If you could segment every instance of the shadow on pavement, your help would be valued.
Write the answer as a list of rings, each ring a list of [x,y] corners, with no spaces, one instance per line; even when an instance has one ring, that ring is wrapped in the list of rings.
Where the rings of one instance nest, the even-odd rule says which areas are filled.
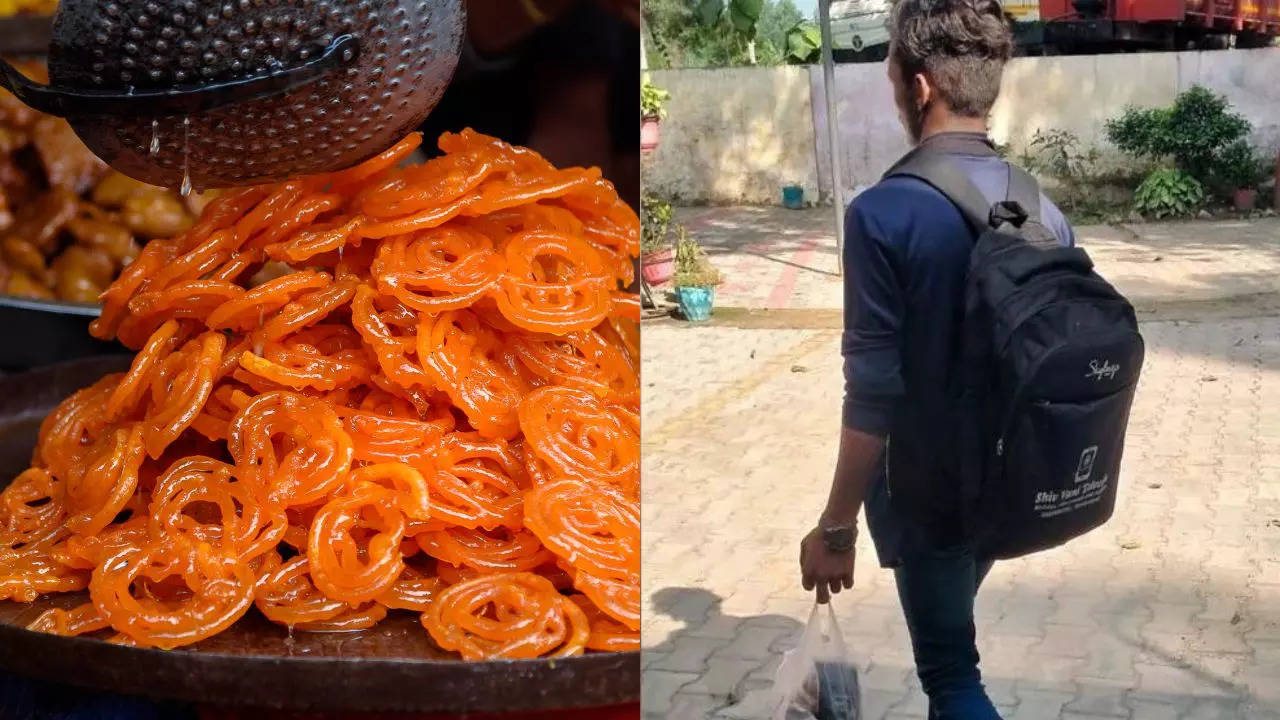
[[[1097,632],[1111,649],[1088,659],[1065,654],[1066,662],[1055,671],[1031,670],[1021,676],[983,673],[988,692],[1003,718],[1060,718],[1064,720],[1221,718],[1280,719],[1280,705],[1255,696],[1243,680],[1201,656],[1190,660],[1142,638],[1129,615],[1102,615],[1096,630],[1079,629],[1082,634]],[[795,618],[777,614],[738,616],[723,613],[721,596],[701,588],[667,587],[652,594],[654,610],[683,624],[661,643],[645,649],[643,684],[645,720],[768,720],[774,698],[771,688],[781,654],[793,647],[803,627]],[[866,637],[845,631],[853,663],[858,666],[862,684],[862,720],[925,718],[928,707],[912,667],[897,653],[878,654]],[[1130,657],[1136,670],[1129,680],[1093,676],[1089,674],[1123,675],[1121,657]],[[992,622],[979,619],[979,643],[985,645],[983,635],[997,631]],[[839,611],[845,617],[859,613],[856,605]],[[762,660],[762,644],[768,651]]]
[[[703,208],[683,210],[676,217],[712,258],[734,255],[747,255],[830,278],[839,278],[830,211],[819,216],[811,212],[780,211],[776,208],[736,207],[732,208]],[[812,254],[808,262],[800,263],[791,259],[796,253],[806,250]]]
[[[781,654],[792,647],[803,625],[791,617],[775,614],[736,616],[723,614],[721,597],[705,589],[667,587],[652,594],[652,605],[656,611],[681,622],[682,627],[671,632],[662,644],[645,648],[645,674],[643,691],[645,718],[668,718],[672,720],[693,720],[712,717],[719,711],[738,704],[751,695],[752,717],[766,712],[769,688]],[[726,673],[740,674],[745,677],[726,693],[721,690],[721,676]],[[767,644],[770,653],[761,660],[760,643]],[[671,703],[671,696],[681,690],[685,691]]]

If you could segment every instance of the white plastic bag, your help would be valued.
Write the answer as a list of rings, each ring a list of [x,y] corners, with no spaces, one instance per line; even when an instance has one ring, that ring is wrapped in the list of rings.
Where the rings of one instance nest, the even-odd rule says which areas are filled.
[[[775,677],[772,720],[860,720],[860,691],[856,667],[849,655],[832,607],[829,602],[824,613],[816,603],[797,647],[785,653]]]

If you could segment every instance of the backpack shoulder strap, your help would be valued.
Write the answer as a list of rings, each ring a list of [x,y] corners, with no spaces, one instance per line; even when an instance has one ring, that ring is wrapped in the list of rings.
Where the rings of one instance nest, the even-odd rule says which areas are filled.
[[[990,213],[991,205],[983,194],[957,166],[942,154],[918,151],[910,154],[888,172],[885,177],[903,176],[916,178],[928,184],[944,195],[960,210],[971,230],[977,235],[990,228]]]
[[[1008,200],[1017,202],[1027,214],[1028,219],[1040,223],[1041,212],[1041,197],[1040,190],[1037,180],[1029,173],[1021,168],[1009,163],[1008,166],[1010,174],[1008,188]]]

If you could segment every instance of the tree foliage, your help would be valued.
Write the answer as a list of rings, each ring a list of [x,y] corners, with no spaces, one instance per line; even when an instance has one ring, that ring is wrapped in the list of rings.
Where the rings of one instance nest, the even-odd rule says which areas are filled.
[[[802,21],[791,28],[786,35],[787,45],[787,62],[798,64],[813,64],[821,61],[821,36],[819,27],[812,22]]]
[[[687,67],[720,67],[750,65],[775,65],[785,63],[788,50],[787,33],[804,18],[792,0],[643,0],[642,11],[648,37],[646,43],[649,67],[654,68]]]

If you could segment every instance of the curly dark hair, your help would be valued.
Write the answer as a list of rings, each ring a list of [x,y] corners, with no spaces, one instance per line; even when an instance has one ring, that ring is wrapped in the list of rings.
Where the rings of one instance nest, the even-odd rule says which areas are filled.
[[[1013,40],[1008,21],[998,0],[896,0],[890,21],[891,53],[906,81],[918,72],[927,74],[944,102],[956,114],[969,117],[986,117],[998,96],[1003,67],[1013,52]]]

